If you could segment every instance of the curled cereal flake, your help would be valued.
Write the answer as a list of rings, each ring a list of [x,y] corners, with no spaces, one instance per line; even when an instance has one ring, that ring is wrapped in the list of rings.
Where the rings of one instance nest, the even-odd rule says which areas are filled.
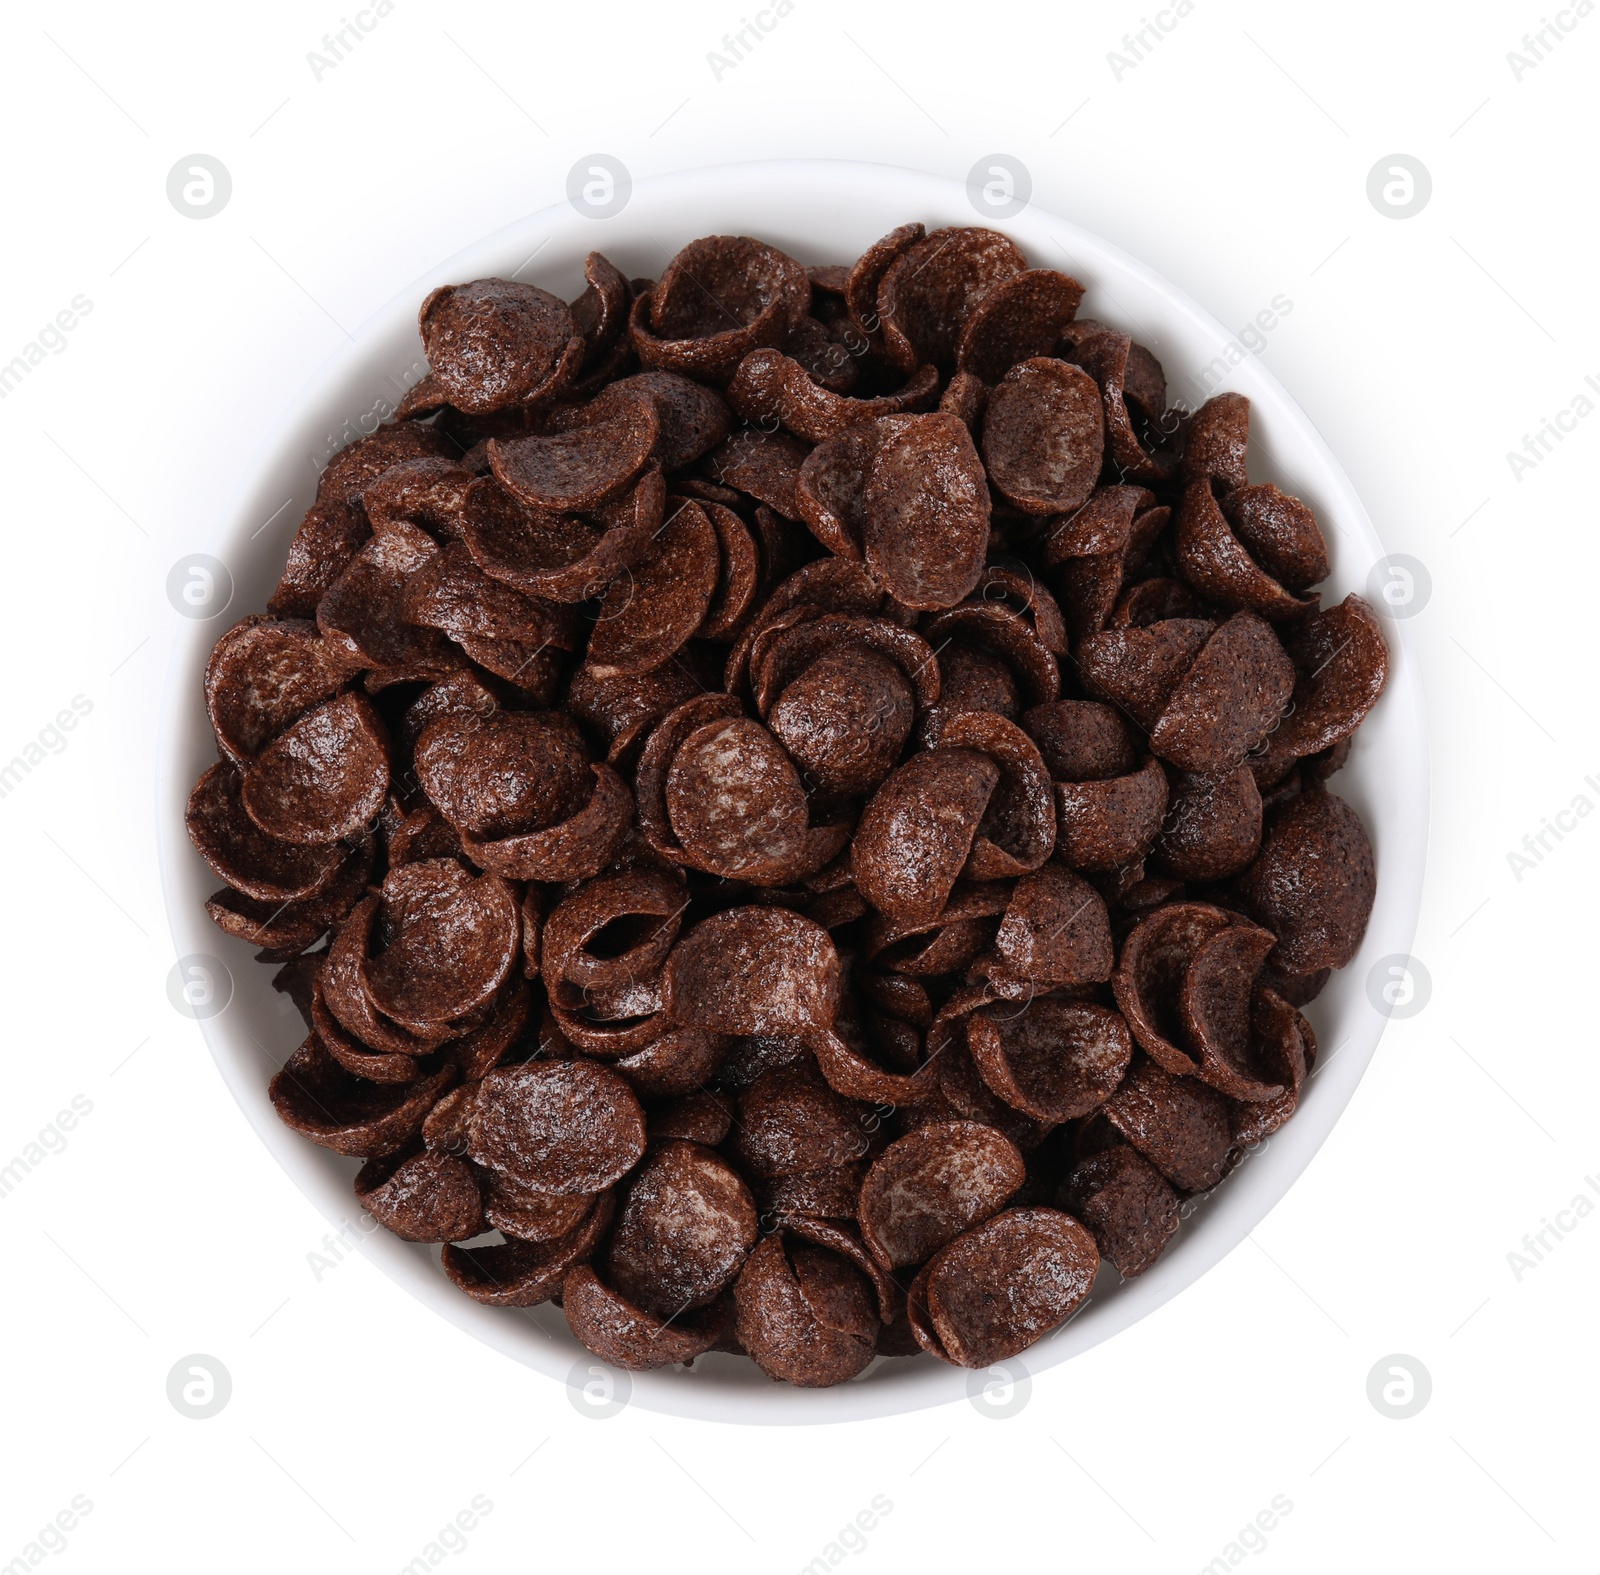
[[[262,901],[226,887],[207,900],[207,913],[222,931],[261,950],[260,960],[286,960],[304,951],[344,917],[364,895],[376,852],[374,841],[368,837],[345,859],[331,883],[312,897],[296,901]]]
[[[780,1215],[790,1220],[846,1220],[855,1218],[864,1172],[861,1162],[844,1164],[775,1177],[756,1188],[761,1215]]]
[[[1137,1056],[1122,1084],[1103,1107],[1113,1127],[1159,1169],[1173,1185],[1185,1192],[1208,1190],[1222,1177],[1231,1143],[1230,1102],[1221,1093],[1194,1078],[1174,1076],[1152,1060]]]
[[[1112,703],[1147,730],[1156,724],[1170,695],[1206,644],[1216,626],[1207,619],[1166,619],[1146,628],[1132,627],[1092,634],[1082,640],[1076,653],[1078,669],[1085,689],[1092,697]]]
[[[401,522],[363,546],[317,606],[317,624],[326,643],[356,666],[386,670],[408,678],[435,678],[462,664],[437,631],[410,623],[406,615],[405,592],[407,580],[438,554],[439,548],[425,532]]]
[[[375,710],[363,696],[347,693],[320,705],[288,726],[244,768],[240,800],[248,816],[267,834],[295,844],[317,846],[356,836],[375,820],[384,803],[389,783],[389,738]]]
[[[742,1347],[769,1377],[801,1387],[819,1387],[844,1382],[860,1373],[873,1360],[879,1317],[867,1278],[841,1255],[802,1241],[787,1242],[781,1232],[765,1238],[746,1261],[735,1286],[736,1332]]]
[[[455,1079],[456,1069],[448,1064],[407,1084],[382,1085],[354,1076],[337,1063],[313,1032],[269,1084],[269,1097],[284,1124],[319,1145],[342,1154],[367,1158],[396,1152],[414,1137],[430,1107]]]
[[[972,1121],[934,1121],[893,1142],[873,1163],[861,1187],[860,1218],[863,1241],[874,1258],[886,1268],[897,1269],[921,1263],[966,1230],[997,1213],[1024,1182],[1024,1159],[1012,1143],[991,1127]]]
[[[1250,912],[1279,938],[1271,961],[1286,973],[1309,973],[1319,969],[1344,967],[1358,951],[1375,898],[1376,876],[1372,848],[1358,814],[1342,799],[1321,789],[1302,792],[1269,820],[1259,856],[1240,878],[1239,890]]]
[[[954,1365],[981,1369],[1016,1355],[1063,1322],[1088,1298],[1100,1262],[1091,1233],[1068,1215],[1046,1207],[1009,1209],[968,1231],[940,1251],[919,1274],[907,1300],[912,1329],[924,1349]]]
[[[988,228],[946,228],[927,235],[899,253],[883,272],[876,301],[886,353],[904,371],[931,362],[945,372],[953,369],[959,335],[978,303],[999,283],[1026,270],[1026,259],[1012,240]]]
[[[471,712],[444,715],[426,726],[415,747],[415,768],[422,787],[436,807],[460,832],[484,839],[496,839],[552,826],[576,814],[588,799],[592,782],[586,748],[572,721],[560,713],[495,711],[484,716]]]
[[[1240,487],[1225,499],[1224,510],[1234,535],[1264,571],[1290,592],[1302,592],[1324,579],[1331,570],[1326,545],[1314,515],[1306,504],[1269,483]]]
[[[761,578],[760,550],[750,528],[734,510],[722,504],[707,500],[700,505],[716,533],[720,561],[715,588],[708,608],[696,632],[704,640],[730,640],[743,627],[754,609]]]
[[[719,538],[705,509],[695,500],[673,499],[667,519],[636,564],[607,587],[587,650],[586,663],[599,678],[642,674],[660,666],[676,653],[702,624],[718,584],[720,561]]]
[[[702,921],[680,939],[669,958],[663,976],[663,1007],[676,1023],[717,1033],[760,1034],[798,1032],[831,1026],[838,1007],[840,983],[838,956],[826,931],[808,919],[779,907],[732,908]]]
[[[937,1094],[932,1072],[920,1068],[909,1074],[888,1071],[867,1057],[864,1036],[857,1034],[846,1037],[847,1025],[841,1020],[840,1031],[818,1030],[808,1037],[822,1075],[831,1087],[847,1097],[879,1105],[899,1107],[921,1104]]]
[[[1270,740],[1271,752],[1301,757],[1332,748],[1349,738],[1382,694],[1388,671],[1388,653],[1379,622],[1369,606],[1359,596],[1351,595],[1338,605],[1312,615],[1292,634],[1287,645],[1298,672],[1292,708]]]
[[[1242,766],[1219,776],[1182,774],[1174,784],[1165,820],[1151,852],[1155,862],[1168,873],[1182,880],[1207,882],[1224,879],[1244,869],[1255,856],[1260,845],[1262,824],[1262,800],[1249,766]]]
[[[400,1048],[379,1048],[349,1033],[328,1007],[325,986],[320,978],[313,989],[311,1025],[326,1052],[345,1069],[359,1078],[381,1084],[410,1084],[420,1075],[419,1057],[433,1049],[434,1043],[419,1042]],[[380,1047],[389,1043],[378,1033],[370,1037]]]
[[[751,659],[759,645],[776,637],[786,627],[822,612],[873,614],[882,610],[885,596],[862,565],[837,557],[826,557],[809,564],[782,582],[770,593],[759,617],[752,621],[730,653],[725,670],[725,687],[731,695],[741,690],[748,679]]]
[[[530,402],[550,392],[552,379],[571,361],[569,377],[584,353],[583,341],[575,335],[572,314],[564,302],[538,287],[506,280],[490,279],[434,290],[423,303],[418,321],[430,366],[430,382],[441,398],[462,411],[483,414]]]
[[[613,1366],[639,1372],[676,1363],[689,1363],[722,1340],[727,1322],[727,1310],[719,1304],[692,1316],[667,1320],[639,1308],[598,1278],[591,1266],[580,1266],[569,1271],[562,1286],[562,1306],[573,1334],[589,1349]]]
[[[999,917],[1005,910],[1011,890],[1007,882],[957,882],[943,908],[928,920],[895,920],[878,914],[868,928],[867,952],[877,966],[895,971],[891,975],[863,976],[870,1000],[925,1029],[933,1015],[925,989],[913,980],[962,970],[993,940]],[[920,1006],[887,996],[891,988],[896,997],[909,988],[920,991]]]
[[[583,376],[587,379],[604,363],[615,346],[625,338],[627,316],[633,293],[627,278],[600,252],[592,252],[585,258],[584,269],[586,287],[570,308],[575,330],[584,340]]]
[[[726,403],[716,391],[672,372],[644,371],[611,384],[601,399],[594,400],[587,410],[605,410],[642,395],[653,405],[659,428],[654,451],[655,461],[667,472],[676,471],[703,457],[726,438],[733,419]],[[558,428],[580,418],[577,413],[558,413],[551,423]]]
[[[971,374],[989,384],[999,383],[1013,366],[1024,361],[1053,355],[1084,294],[1084,287],[1071,277],[1050,269],[1028,269],[1001,281],[984,294],[965,322],[956,344],[956,363],[961,373]]]
[[[1103,982],[1111,978],[1114,956],[1109,920],[1104,900],[1086,880],[1053,862],[1018,879],[994,938],[992,954],[977,966],[996,993],[1010,998],[1031,997],[1034,992]]]
[[[648,1139],[652,1149],[670,1140],[680,1140],[712,1148],[724,1142],[731,1131],[733,1112],[730,1100],[725,1096],[702,1088],[654,1106],[647,1112]]]
[[[633,1168],[644,1153],[644,1112],[625,1079],[609,1069],[589,1062],[536,1061],[492,1071],[484,1078],[470,1118],[470,1157],[529,1190],[555,1194],[599,1193]]]
[[[1293,1115],[1316,1054],[1316,1038],[1304,1016],[1269,986],[1258,982],[1251,1002],[1251,1031],[1253,1052],[1272,1077],[1283,1086],[1283,1092],[1271,1100],[1234,1104],[1232,1112],[1232,1136],[1235,1149],[1242,1151],[1265,1139]]]
[[[629,1179],[623,1194],[604,1265],[609,1283],[635,1305],[663,1319],[676,1319],[683,1313],[709,1304],[732,1282],[757,1238],[757,1213],[748,1186],[726,1161],[701,1144],[672,1140],[655,1147]]]
[[[711,873],[764,885],[785,884],[815,872],[837,855],[849,836],[848,825],[812,827],[804,788],[792,762],[772,734],[752,719],[737,717],[710,721],[688,733],[674,752],[665,777],[665,807],[684,862]]]
[[[909,223],[898,227],[867,249],[848,270],[843,291],[846,306],[857,331],[875,347],[882,343],[882,326],[878,314],[878,292],[883,275],[899,255],[924,238],[925,228],[921,223]]]
[[[1015,877],[1038,867],[1053,851],[1057,832],[1056,813],[1051,781],[1035,744],[1019,726],[991,712],[968,712],[952,717],[940,727],[936,742],[942,748],[979,750],[997,764],[999,774],[975,833],[963,874],[978,881]]]
[[[492,477],[483,477],[469,489],[462,517],[462,538],[476,563],[486,572],[528,594],[563,602],[583,601],[601,593],[608,582],[642,556],[661,521],[666,491],[658,471],[649,470],[641,477],[628,503],[616,511],[616,523],[607,528],[567,515],[525,508]]]
[[[538,1193],[521,1187],[492,1171],[476,1168],[482,1179],[484,1215],[489,1226],[516,1240],[541,1243],[557,1241],[579,1225],[587,1215],[594,1200],[587,1194],[559,1195]]]
[[[459,1066],[464,1079],[475,1081],[499,1064],[514,1044],[521,1040],[529,1024],[533,1001],[532,991],[524,982],[516,981],[506,987],[492,1007],[492,1015],[480,1026],[446,1043],[445,1054]]]
[[[1130,353],[1134,349],[1130,336],[1112,330],[1094,336],[1078,348],[1078,362],[1100,387],[1103,400],[1106,435],[1110,458],[1123,477],[1142,482],[1162,480],[1177,467],[1169,454],[1148,451],[1137,436],[1124,396],[1133,392],[1127,385],[1132,374],[1147,399],[1164,407],[1164,381],[1159,364],[1145,350],[1139,372],[1145,374],[1141,383],[1130,363]],[[1163,408],[1146,410],[1151,419],[1160,418]]]
[[[870,1145],[866,1107],[843,1097],[822,1080],[809,1060],[801,1060],[762,1071],[740,1095],[734,1142],[741,1164],[754,1176],[769,1178],[846,1165],[865,1158]]]
[[[953,606],[969,594],[981,578],[988,537],[990,502],[984,470],[967,430],[955,416],[937,413],[887,418],[897,423],[871,456],[863,497],[865,516],[863,542],[866,565],[892,597],[907,607],[924,610]]]
[[[1236,393],[1222,393],[1208,400],[1195,413],[1188,425],[1181,472],[1184,483],[1214,481],[1226,492],[1249,485],[1246,461],[1248,445],[1249,400],[1244,396]]]
[[[1283,1084],[1271,1082],[1253,1054],[1251,1016],[1253,990],[1262,964],[1276,942],[1276,936],[1247,922],[1236,922],[1202,942],[1186,971],[1179,1002],[1182,1021],[1188,1042],[1196,1047],[1200,1062],[1200,1078],[1234,1099],[1254,1102],[1274,1099],[1285,1091]]]
[[[375,535],[381,535],[401,524],[420,529],[435,540],[449,540],[457,536],[466,490],[475,478],[472,471],[443,457],[426,456],[402,462],[386,471],[368,486],[361,496]]]
[[[950,380],[938,402],[937,410],[956,416],[976,438],[979,433],[989,391],[988,385],[970,373],[958,371]]]
[[[1181,1012],[1181,994],[1191,963],[1206,941],[1235,921],[1227,911],[1208,904],[1181,902],[1159,908],[1139,922],[1124,940],[1112,982],[1115,998],[1141,1048],[1173,1075],[1190,1075],[1200,1070],[1197,1059],[1189,1053]]]
[[[589,767],[593,777],[592,791],[580,809],[555,825],[484,841],[463,832],[462,841],[464,852],[477,864],[512,880],[557,882],[584,879],[601,872],[623,839],[634,812],[634,800],[622,777],[608,765],[596,763]]]
[[[313,619],[319,603],[371,536],[370,524],[360,502],[336,497],[315,501],[305,514],[290,548],[282,577],[268,603],[269,612],[278,617]]]
[[[1037,357],[1015,364],[990,393],[984,415],[982,451],[991,481],[1007,501],[1028,514],[1047,515],[1077,510],[1089,499],[1101,469],[1105,438],[1100,392],[1093,379],[1081,369],[1051,357]]]
[[[487,451],[494,474],[506,491],[527,508],[555,511],[595,509],[618,494],[641,472],[654,450],[660,429],[655,402],[643,395],[612,400],[610,414],[567,430],[509,440],[490,440]]]
[[[564,1235],[552,1241],[539,1243],[510,1239],[503,1244],[472,1248],[446,1244],[441,1255],[441,1267],[454,1285],[473,1300],[492,1306],[527,1307],[539,1305],[563,1290],[563,1282],[575,1265],[585,1262],[596,1249],[614,1214],[614,1199],[608,1192],[593,1200],[581,1221]]]
[[[1234,533],[1216,499],[1211,481],[1195,481],[1186,488],[1177,517],[1175,536],[1177,566],[1184,579],[1205,598],[1226,608],[1248,610],[1278,622],[1298,619],[1316,607],[1316,596],[1295,596],[1254,560]]]
[[[771,431],[759,426],[744,426],[735,430],[706,459],[710,474],[722,485],[750,495],[786,519],[801,519],[796,496],[796,484],[810,445],[784,431]]]
[[[442,1027],[417,1034],[382,1016],[368,990],[366,965],[381,898],[375,893],[359,902],[334,934],[317,985],[322,1004],[352,1040],[352,1053],[364,1055],[391,1054],[403,1057],[419,1057],[430,1053],[448,1038],[450,1030]],[[350,1064],[332,1036],[325,1033],[331,1051]],[[403,1069],[403,1061],[390,1064]]]
[[[454,860],[442,859],[407,865],[391,872],[384,882],[373,953],[364,971],[369,994],[376,1008],[405,1028],[425,1035],[488,1004],[510,977],[519,955],[521,925],[513,892],[495,875],[473,876]]]
[[[1132,1056],[1133,1041],[1119,1012],[1092,1003],[1042,996],[1029,1001],[1019,1010],[994,1006],[981,1008],[967,1019],[967,1042],[974,1066],[994,1094],[1013,1108],[1042,1121],[1057,1122],[1081,1118],[1104,1103],[1120,1082]]]
[[[1104,781],[1133,772],[1140,764],[1140,752],[1115,707],[1092,701],[1060,700],[1031,708],[1021,719],[1022,726],[1037,745],[1051,777],[1058,782]]]
[[[402,1160],[395,1157],[369,1160],[355,1178],[355,1192],[363,1207],[391,1232],[407,1241],[432,1243],[466,1240],[480,1233],[483,1227],[482,1201],[476,1179],[467,1162],[446,1153],[425,1150]]]
[[[974,838],[1001,775],[1001,767],[986,754],[967,748],[937,748],[915,756],[886,780],[863,811],[851,847],[852,874],[857,888],[876,909],[897,921],[931,920],[942,910],[972,851]]]
[[[1251,612],[1237,613],[1216,629],[1169,696],[1150,734],[1150,749],[1162,759],[1184,771],[1218,773],[1231,769],[1268,736],[1292,697],[1295,670],[1269,626]]]
[[[673,659],[647,674],[601,677],[584,665],[573,674],[566,700],[568,710],[606,745],[606,761],[615,766],[630,766],[648,733],[663,716],[701,692],[704,686],[690,668]]]
[[[1168,618],[1180,619],[1197,617],[1201,611],[1200,604],[1186,585],[1178,579],[1158,575],[1130,586],[1119,595],[1106,624],[1108,628],[1144,627]]]
[[[898,1319],[903,1308],[904,1296],[898,1284],[868,1251],[858,1233],[849,1226],[833,1220],[779,1212],[778,1228],[788,1235],[838,1255],[864,1274],[872,1287],[881,1323],[890,1323]]]
[[[710,236],[691,242],[671,259],[650,295],[648,317],[651,333],[661,341],[698,340],[702,350],[723,352],[741,346],[725,367],[730,372],[746,352],[760,344],[781,344],[782,339],[805,312],[810,300],[810,285],[803,268],[783,252],[749,237]],[[696,368],[668,368],[708,376],[712,369],[704,364]],[[640,357],[653,366],[650,346],[639,342]]]
[[[346,850],[336,844],[309,845],[287,842],[263,832],[247,814],[242,801],[243,779],[235,766],[223,760],[209,769],[197,784],[187,804],[185,818],[190,840],[213,871],[233,889],[260,902],[279,903],[311,898],[330,888],[344,863]]]
[[[615,990],[656,976],[678,935],[688,895],[681,877],[671,871],[642,868],[603,875],[584,884],[554,907],[545,921],[542,940],[544,974],[555,1005],[570,1005],[563,987],[569,987],[580,1000],[584,992]]]
[[[206,709],[222,753],[242,766],[301,715],[336,694],[350,680],[350,663],[323,642],[313,622],[300,619],[279,619],[253,614],[232,627],[214,646],[205,671]]]
[[[625,1076],[641,1097],[656,1098],[690,1094],[715,1076],[727,1056],[731,1041],[727,1037],[690,1029],[666,1028],[640,1049],[635,1050],[612,1062],[613,1067]]]
[[[455,542],[434,557],[407,580],[402,598],[406,614],[413,623],[436,628],[457,642],[487,641],[520,642],[570,651],[578,644],[576,613],[569,607],[527,594],[486,574],[475,562],[463,543]]]
[[[1003,669],[1001,705],[962,704],[959,692],[945,695],[940,715],[960,710],[993,710],[1013,720],[1022,705],[1034,706],[1055,700],[1060,694],[1060,673],[1056,657],[1022,614],[996,600],[974,600],[928,617],[924,630],[927,642],[939,651],[940,673],[948,671],[982,693],[982,681],[972,683],[978,672],[993,672],[992,664],[980,660],[987,655]],[[1013,694],[1016,698],[1015,706],[1005,704]]]
[[[1063,1183],[1058,1198],[1058,1205],[1082,1222],[1093,1235],[1102,1257],[1111,1261],[1125,1278],[1134,1278],[1150,1267],[1176,1232],[1180,1219],[1178,1197],[1157,1169],[1131,1145],[1121,1144],[1080,1160]]]
[[[450,674],[426,688],[404,711],[397,732],[397,739],[405,755],[413,754],[422,733],[431,722],[445,716],[486,716],[501,709],[498,686],[492,688],[483,675],[464,670]]]
[[[728,389],[728,400],[741,418],[757,422],[774,420],[806,442],[821,443],[864,419],[929,409],[938,397],[940,377],[933,366],[920,366],[897,392],[869,398],[854,398],[822,388],[798,361],[771,348],[754,351],[742,361]]]
[[[862,539],[866,526],[865,484],[871,459],[886,436],[898,428],[893,420],[870,420],[851,425],[823,440],[805,458],[796,477],[795,506],[806,525],[829,552],[857,561],[863,557]]]

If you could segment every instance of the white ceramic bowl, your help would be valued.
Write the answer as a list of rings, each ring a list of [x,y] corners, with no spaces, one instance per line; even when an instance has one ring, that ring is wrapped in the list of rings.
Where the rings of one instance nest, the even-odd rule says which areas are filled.
[[[898,223],[990,224],[1011,234],[1035,265],[1068,270],[1088,287],[1081,314],[1129,329],[1163,361],[1173,393],[1199,402],[1194,379],[1234,338],[1187,297],[1101,239],[1032,205],[1007,219],[980,218],[962,184],[906,169],[846,162],[781,161],[718,166],[640,181],[620,214],[597,222],[564,203],[526,218],[448,261],[377,314],[310,382],[262,454],[210,550],[230,567],[237,589],[225,616],[188,625],[169,679],[159,801],[161,866],[176,954],[221,957],[235,981],[230,1006],[201,1025],[217,1065],[248,1119],[290,1175],[333,1223],[363,1221],[350,1187],[356,1164],[315,1146],[280,1125],[265,1095],[269,1078],[304,1035],[298,1019],[269,987],[271,971],[211,926],[201,904],[217,882],[188,844],[181,817],[190,786],[216,755],[202,704],[201,677],[211,643],[234,618],[264,606],[327,453],[378,422],[423,369],[414,320],[424,293],[440,284],[511,273],[572,298],[582,287],[582,258],[600,248],[628,275],[656,276],[682,243],[710,232],[755,234],[809,263],[846,262]],[[1428,794],[1426,738],[1418,680],[1399,625],[1388,621],[1392,677],[1334,788],[1362,814],[1377,854],[1379,890],[1362,951],[1310,1008],[1323,1059],[1294,1118],[1192,1212],[1162,1259],[1142,1277],[1122,1284],[1108,1267],[1081,1313],[1022,1357],[1023,1369],[1036,1375],[1124,1329],[1188,1286],[1240,1242],[1286,1192],[1329,1133],[1373,1054],[1386,1020],[1369,1002],[1365,980],[1378,959],[1408,952],[1418,911],[1426,847]],[[816,1392],[772,1384],[745,1360],[712,1355],[685,1369],[631,1375],[632,1403],[680,1415],[744,1423],[826,1422],[904,1412],[963,1397],[982,1378],[928,1359],[880,1361],[852,1383]],[[1255,357],[1245,353],[1219,384],[1252,399],[1252,479],[1274,481],[1310,502],[1324,526],[1334,561],[1324,600],[1361,590],[1384,550],[1342,470],[1301,411]],[[397,1284],[488,1344],[561,1382],[584,1384],[598,1367],[569,1334],[558,1309],[506,1310],[481,1307],[458,1293],[437,1268],[437,1252],[371,1229],[363,1249]]]

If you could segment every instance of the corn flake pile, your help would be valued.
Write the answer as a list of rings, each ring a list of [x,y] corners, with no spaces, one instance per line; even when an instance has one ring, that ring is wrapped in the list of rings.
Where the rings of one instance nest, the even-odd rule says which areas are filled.
[[[315,1143],[365,1161],[354,1184],[362,1206],[405,1240],[442,1244],[441,1269],[466,1296],[500,1307],[559,1302],[575,1337],[609,1363],[638,1370],[734,1351],[796,1386],[845,1382],[881,1353],[981,1367],[1021,1352],[1084,1304],[1104,1258],[1126,1277],[1145,1271],[1177,1230],[1179,1209],[1294,1113],[1316,1051],[1302,1008],[1358,950],[1375,894],[1375,861],[1358,815],[1328,787],[1388,673],[1380,624],[1359,597],[1320,605],[1329,557],[1311,509],[1247,472],[1248,401],[1223,393],[1192,414],[1168,410],[1160,363],[1122,331],[1076,316],[1084,288],[989,229],[901,226],[848,266],[808,268],[755,238],[707,237],[684,247],[656,280],[630,280],[595,253],[576,301],[495,278],[433,291],[419,316],[429,370],[391,422],[333,456],[268,607],[218,640],[204,682],[219,753],[187,806],[192,842],[224,884],[207,908],[222,930],[252,945],[305,1015],[309,1033],[270,1088],[281,1119]]]

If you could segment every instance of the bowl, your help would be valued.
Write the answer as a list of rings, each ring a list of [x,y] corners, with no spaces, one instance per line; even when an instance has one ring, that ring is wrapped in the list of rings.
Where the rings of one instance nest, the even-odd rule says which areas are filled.
[[[1324,600],[1362,590],[1385,553],[1351,485],[1307,418],[1261,363],[1210,315],[1143,265],[1074,224],[1032,205],[995,219],[960,182],[891,166],[801,159],[723,165],[650,178],[633,185],[621,210],[596,220],[565,201],[521,220],[445,262],[381,310],[312,378],[258,456],[209,549],[233,574],[231,615],[186,623],[169,672],[159,764],[159,861],[176,955],[222,963],[233,983],[226,1007],[198,1022],[218,1069],[250,1123],[292,1179],[331,1221],[361,1235],[366,1255],[405,1291],[493,1348],[559,1382],[665,1413],[736,1423],[821,1423],[907,1412],[971,1395],[1000,1376],[951,1368],[930,1358],[879,1360],[857,1379],[827,1391],[775,1385],[744,1359],[711,1354],[687,1369],[611,1374],[570,1336],[558,1308],[492,1309],[467,1300],[441,1274],[436,1249],[406,1243],[377,1228],[356,1204],[351,1185],[357,1163],[317,1147],[280,1124],[267,1097],[268,1081],[305,1031],[249,948],[214,929],[202,904],[218,882],[188,844],[182,813],[192,784],[215,756],[200,687],[208,649],[233,618],[264,607],[323,464],[335,449],[379,424],[425,368],[415,326],[418,304],[435,285],[509,274],[573,298],[581,289],[584,255],[600,248],[628,275],[654,277],[683,242],[708,233],[751,233],[810,263],[846,262],[898,223],[988,224],[1011,235],[1035,265],[1067,270],[1088,287],[1081,314],[1125,328],[1160,357],[1175,395],[1195,405],[1210,392],[1235,389],[1252,400],[1252,475],[1305,498],[1325,527],[1333,565]],[[1360,953],[1308,1010],[1323,1052],[1296,1115],[1207,1197],[1192,1204],[1165,1255],[1144,1276],[1124,1282],[1107,1265],[1088,1301],[1068,1323],[1005,1366],[1004,1378],[1038,1375],[1122,1331],[1185,1289],[1243,1240],[1293,1184],[1332,1129],[1374,1052],[1388,1017],[1367,985],[1410,947],[1420,900],[1427,841],[1428,763],[1420,684],[1400,623],[1385,619],[1392,659],[1388,691],[1366,721],[1335,788],[1363,817],[1380,870],[1376,902]]]

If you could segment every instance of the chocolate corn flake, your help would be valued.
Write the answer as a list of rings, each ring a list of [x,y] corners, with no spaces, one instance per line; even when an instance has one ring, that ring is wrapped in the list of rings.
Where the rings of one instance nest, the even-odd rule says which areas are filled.
[[[606,1363],[643,1371],[728,1352],[797,1387],[849,1382],[886,1356],[983,1367],[1027,1349],[1084,1305],[1102,1257],[1127,1278],[1144,1273],[1179,1232],[1182,1198],[1211,1188],[1295,1113],[1317,1055],[1306,1007],[1359,948],[1376,894],[1376,858],[1353,805],[1329,791],[1389,675],[1381,622],[1358,596],[1322,606],[1332,558],[1315,512],[1278,483],[1250,480],[1250,403],[1235,392],[1170,410],[1163,365],[1117,324],[1078,316],[1086,289],[993,230],[905,223],[853,259],[808,267],[760,237],[704,236],[638,280],[591,252],[571,303],[534,284],[488,278],[434,290],[418,317],[428,368],[389,422],[329,459],[268,604],[217,640],[203,686],[219,756],[191,793],[185,823],[221,887],[205,903],[219,929],[269,963],[308,1027],[269,1089],[279,1118],[310,1141],[361,1161],[356,1199],[398,1238],[440,1246],[440,1269],[462,1294],[492,1308],[560,1303],[574,1337]]]

